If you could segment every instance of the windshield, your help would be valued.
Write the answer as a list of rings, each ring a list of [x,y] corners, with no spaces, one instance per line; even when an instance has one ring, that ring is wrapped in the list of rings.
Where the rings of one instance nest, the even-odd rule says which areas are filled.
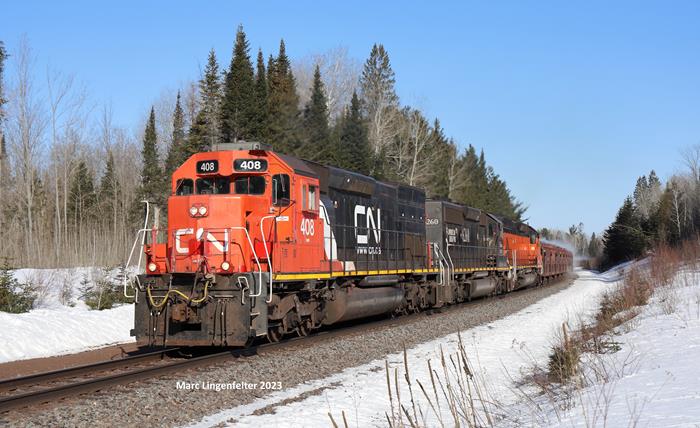
[[[194,190],[194,184],[192,179],[179,179],[177,181],[176,190],[175,194],[179,196],[192,194]]]
[[[255,176],[239,176],[234,179],[234,190],[236,194],[243,194],[260,195],[264,194],[265,190],[265,177],[257,175]]]
[[[214,177],[210,178],[203,178],[197,179],[196,184],[196,190],[197,194],[226,194],[230,193],[230,182],[228,177]]]

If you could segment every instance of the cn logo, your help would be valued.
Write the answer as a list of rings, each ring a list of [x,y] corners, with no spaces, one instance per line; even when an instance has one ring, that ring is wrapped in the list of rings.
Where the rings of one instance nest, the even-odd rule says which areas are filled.
[[[357,244],[368,244],[369,232],[371,230],[376,243],[380,243],[381,233],[381,209],[377,208],[376,211],[376,218],[372,208],[368,208],[362,205],[356,205],[354,211],[354,222]],[[365,216],[366,224],[364,225],[360,225],[359,217],[363,215]],[[364,234],[358,232],[358,227],[366,227],[366,231]]]
[[[223,242],[219,241],[212,233],[206,231],[206,237],[204,229],[200,228],[195,231],[191,228],[186,229],[177,229],[175,233],[175,245],[177,253],[182,254],[189,254],[189,247],[183,247],[181,243],[183,235],[195,234],[197,241],[201,241],[205,240],[209,242],[219,251],[223,253],[228,251],[229,232],[228,229],[224,230]]]

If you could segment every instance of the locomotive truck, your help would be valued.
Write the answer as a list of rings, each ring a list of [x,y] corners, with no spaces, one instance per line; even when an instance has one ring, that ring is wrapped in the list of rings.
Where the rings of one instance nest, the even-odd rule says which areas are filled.
[[[140,345],[215,346],[245,346],[259,336],[275,342],[290,334],[303,336],[323,326],[383,314],[399,315],[511,291],[553,280],[572,270],[572,253],[560,247],[541,243],[538,232],[528,225],[448,201],[426,199],[424,190],[404,184],[383,182],[364,175],[278,153],[259,143],[218,144],[209,151],[194,154],[173,173],[167,207],[167,224],[161,227],[159,218],[151,219],[147,202],[146,219],[133,248],[142,245],[145,271],[124,287],[125,294],[136,299],[135,327],[132,332]]]

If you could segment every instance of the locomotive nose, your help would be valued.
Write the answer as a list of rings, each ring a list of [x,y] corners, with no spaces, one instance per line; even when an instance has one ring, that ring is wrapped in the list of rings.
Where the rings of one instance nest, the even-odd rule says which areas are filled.
[[[172,265],[175,272],[192,272],[201,269],[204,264],[208,270],[215,272],[229,273],[239,271],[242,259],[239,248],[246,242],[239,239],[238,233],[241,223],[246,223],[241,216],[240,199],[234,196],[218,195],[192,195],[187,197],[171,198],[169,202],[169,227],[171,238],[171,253],[174,259]]]

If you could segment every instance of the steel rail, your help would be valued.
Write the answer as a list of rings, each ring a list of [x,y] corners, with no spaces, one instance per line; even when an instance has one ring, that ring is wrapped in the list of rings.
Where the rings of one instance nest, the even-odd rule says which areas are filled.
[[[52,371],[39,373],[18,377],[0,380],[0,391],[5,391],[12,390],[25,385],[39,385],[45,382],[63,378],[68,378],[78,376],[87,373],[111,369],[126,365],[157,359],[162,359],[166,353],[173,352],[180,348],[168,348],[152,352],[133,355],[118,359],[105,361],[60,369]]]

